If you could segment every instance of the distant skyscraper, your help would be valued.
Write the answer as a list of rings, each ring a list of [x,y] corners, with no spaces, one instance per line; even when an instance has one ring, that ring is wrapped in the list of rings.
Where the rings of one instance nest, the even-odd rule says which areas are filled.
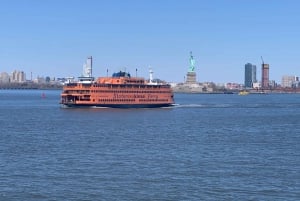
[[[83,75],[81,76],[86,77],[92,77],[92,56],[90,56],[90,58],[89,56],[83,66]]]
[[[245,80],[244,84],[246,88],[251,88],[253,87],[253,83],[257,82],[256,77],[256,65],[252,65],[251,63],[247,63],[246,65],[245,63]]]
[[[264,88],[269,88],[269,64],[266,64],[262,63],[262,76],[261,87]]]

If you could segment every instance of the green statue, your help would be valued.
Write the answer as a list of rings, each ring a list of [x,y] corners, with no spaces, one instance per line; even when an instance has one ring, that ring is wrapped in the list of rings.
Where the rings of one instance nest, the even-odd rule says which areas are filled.
[[[190,60],[189,58],[190,63],[189,72],[195,72],[195,60],[193,58],[192,52],[190,52]]]

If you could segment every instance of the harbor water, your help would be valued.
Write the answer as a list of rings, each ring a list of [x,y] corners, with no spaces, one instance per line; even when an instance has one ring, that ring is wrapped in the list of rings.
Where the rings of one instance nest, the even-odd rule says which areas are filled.
[[[60,91],[20,90],[0,90],[0,200],[125,200],[273,200],[300,200],[300,94],[250,94],[246,96],[240,96],[236,94],[175,94],[176,106],[170,108],[148,109],[110,109],[106,108],[74,109],[64,109],[59,106]]]

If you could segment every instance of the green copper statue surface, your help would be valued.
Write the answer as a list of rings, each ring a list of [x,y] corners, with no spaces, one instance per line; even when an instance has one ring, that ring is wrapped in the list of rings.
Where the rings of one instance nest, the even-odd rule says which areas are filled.
[[[190,57],[189,62],[190,60],[189,72],[195,72],[195,61],[193,57],[192,52],[190,52]]]

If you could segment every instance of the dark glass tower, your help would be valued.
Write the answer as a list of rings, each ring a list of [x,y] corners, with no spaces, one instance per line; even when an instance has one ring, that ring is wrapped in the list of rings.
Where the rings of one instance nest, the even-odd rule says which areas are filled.
[[[245,63],[245,80],[244,84],[246,88],[251,88],[253,87],[253,83],[257,82],[256,77],[256,65],[252,65],[251,63],[247,63],[246,65]]]

